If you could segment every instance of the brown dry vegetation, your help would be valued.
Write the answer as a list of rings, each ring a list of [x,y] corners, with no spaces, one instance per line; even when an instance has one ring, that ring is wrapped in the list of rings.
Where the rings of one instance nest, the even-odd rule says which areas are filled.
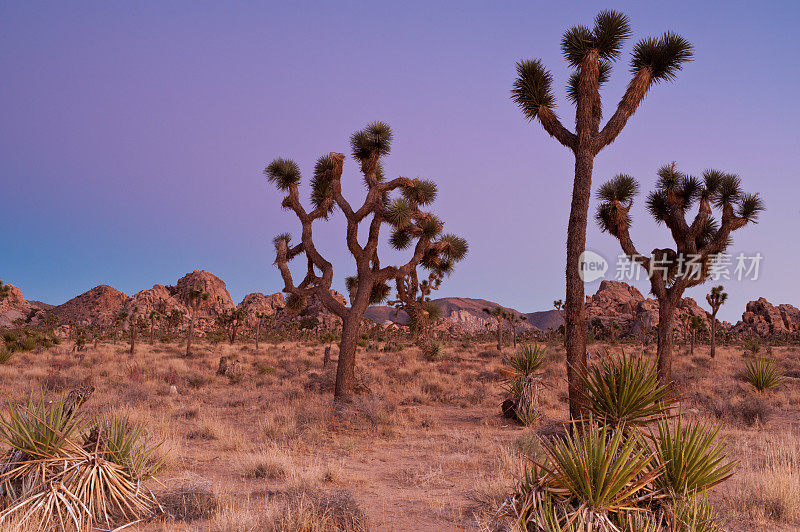
[[[363,391],[346,417],[333,417],[332,398],[334,363],[323,372],[323,346],[310,343],[264,344],[257,353],[251,345],[198,345],[194,356],[185,359],[181,345],[141,345],[132,359],[124,345],[101,344],[78,359],[64,345],[40,352],[19,353],[0,367],[0,385],[13,402],[42,387],[53,396],[89,379],[97,390],[84,408],[91,413],[123,411],[144,423],[151,436],[160,441],[168,463],[159,477],[165,486],[153,485],[167,516],[137,526],[143,530],[479,530],[489,528],[493,511],[510,492],[527,454],[537,447],[535,434],[554,430],[567,416],[563,347],[550,347],[542,400],[543,420],[527,430],[499,416],[503,367],[499,353],[490,345],[451,344],[441,359],[429,361],[413,346],[397,352],[359,350],[359,381]],[[761,395],[737,377],[745,363],[741,348],[721,347],[715,360],[709,360],[706,347],[700,347],[692,358],[683,351],[677,355],[675,370],[684,399],[681,407],[685,417],[724,424],[723,432],[733,457],[742,461],[733,478],[712,491],[712,500],[730,530],[794,530],[800,526],[800,380],[800,351],[796,348],[773,348],[772,355],[790,378],[777,390]],[[238,372],[229,377],[215,375],[220,355],[238,360]],[[626,352],[654,354],[654,348],[625,346]],[[591,346],[592,359],[600,356],[601,346]]]

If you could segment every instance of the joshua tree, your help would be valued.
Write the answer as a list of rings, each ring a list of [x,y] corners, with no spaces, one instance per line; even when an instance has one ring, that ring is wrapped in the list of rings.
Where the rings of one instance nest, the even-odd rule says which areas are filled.
[[[354,390],[356,350],[361,322],[368,306],[386,299],[389,293],[388,282],[393,279],[404,278],[420,265],[432,264],[437,256],[452,261],[457,237],[442,234],[443,224],[436,216],[421,209],[435,200],[437,188],[433,181],[400,177],[385,181],[380,159],[390,153],[392,134],[388,124],[374,122],[351,136],[350,142],[354,159],[359,163],[367,193],[362,205],[355,210],[343,195],[341,182],[344,154],[332,152],[317,159],[311,184],[311,202],[314,210],[307,211],[301,203],[299,194],[300,170],[294,161],[279,158],[271,162],[264,171],[267,178],[286,194],[281,206],[294,212],[302,226],[301,241],[293,246],[289,233],[275,237],[276,263],[283,277],[288,307],[301,308],[309,297],[315,297],[330,311],[343,320],[334,396],[335,404],[340,405],[349,401]],[[346,236],[347,247],[356,262],[356,274],[348,283],[350,307],[339,301],[332,295],[333,266],[317,249],[312,236],[313,222],[327,219],[337,206],[342,212],[347,223]],[[378,254],[380,231],[385,222],[395,229],[389,241],[395,249],[403,250],[413,246],[413,256],[403,266],[381,266]],[[307,260],[307,270],[302,282],[295,284],[288,262],[303,253]],[[368,225],[365,245],[359,243],[358,230],[363,221]],[[396,190],[402,195],[393,200],[388,196]]]
[[[638,182],[628,175],[618,175],[600,187],[598,194],[603,203],[598,206],[597,220],[601,228],[617,238],[625,255],[648,272],[652,292],[659,302],[658,345],[658,373],[661,384],[670,384],[673,378],[671,371],[674,313],[685,289],[701,284],[707,280],[716,257],[730,245],[732,232],[750,223],[755,223],[764,206],[758,195],[742,193],[740,177],[715,170],[705,170],[702,179],[680,173],[673,162],[659,169],[656,189],[647,196],[646,207],[658,224],[664,223],[671,233],[676,249],[654,249],[649,258],[641,255],[632,241],[629,232],[631,221],[629,212],[638,189]],[[686,214],[696,202],[699,208],[693,220],[687,222]],[[712,208],[721,212],[720,221],[714,220]]]
[[[209,293],[204,291],[199,287],[195,287],[188,290],[188,296],[191,312],[189,327],[187,333],[186,355],[187,357],[191,356],[191,345],[194,327],[196,316],[203,301],[207,301],[209,297]]]
[[[427,341],[430,327],[441,318],[441,308],[430,300],[430,293],[440,287],[444,277],[450,275],[456,262],[463,260],[467,253],[468,246],[465,240],[459,237],[452,236],[446,243],[447,249],[443,249],[438,253],[432,253],[421,262],[422,266],[429,270],[428,278],[419,282],[416,268],[412,270],[405,276],[398,276],[395,280],[398,300],[388,302],[400,310],[404,310],[409,317],[409,325],[416,339],[423,338]],[[443,251],[447,251],[447,258],[442,257]]]
[[[497,347],[498,351],[502,350],[503,323],[507,318],[508,312],[503,308],[499,306],[490,309],[485,307],[481,310],[496,320],[497,324],[496,330],[497,338]]]
[[[706,325],[705,321],[702,317],[698,316],[691,316],[688,323],[691,336],[690,353],[693,357],[694,353],[694,349],[698,333],[703,333],[706,329]]]
[[[512,312],[508,312],[506,318],[509,323],[509,327],[512,334],[512,340],[514,349],[517,347],[517,328],[522,322],[527,320],[527,316],[521,315],[516,314]]]
[[[238,330],[242,322],[246,320],[247,316],[247,311],[243,308],[236,308],[223,313],[217,318],[217,322],[220,327],[224,329],[228,338],[230,345],[234,345]]]
[[[255,349],[258,350],[259,346],[260,329],[263,321],[271,316],[267,312],[261,311],[256,311],[255,314],[256,321],[255,344]]]
[[[183,322],[184,312],[176,308],[174,308],[169,314],[165,314],[165,323],[167,331],[170,336],[176,331]]]
[[[135,347],[137,332],[137,327],[139,323],[137,319],[139,310],[138,305],[132,309],[129,317],[130,339],[130,348],[129,352],[132,356],[135,352]]]
[[[586,331],[583,283],[580,276],[580,260],[585,248],[587,221],[594,157],[615,140],[653,85],[674,79],[684,63],[692,58],[692,47],[685,39],[668,31],[661,36],[642,39],[634,47],[630,63],[632,78],[613,115],[601,129],[602,109],[599,88],[609,79],[612,63],[620,57],[623,43],[631,34],[628,17],[618,12],[604,11],[596,15],[594,27],[575,26],[565,32],[561,45],[563,56],[574,70],[567,87],[567,97],[576,107],[575,134],[564,127],[554,112],[555,100],[552,90],[552,76],[539,59],[517,62],[517,77],[511,95],[529,121],[538,120],[547,133],[573,152],[575,160],[574,182],[567,236],[565,323],[565,338],[570,410],[571,417],[580,417],[587,373]]]
[[[118,329],[121,329],[122,325],[128,318],[129,314],[125,311],[121,311],[114,317],[113,330],[113,344],[116,345],[117,337],[117,333]]]
[[[162,312],[158,309],[154,309],[149,313],[150,331],[150,344],[154,346],[155,340],[155,331],[156,329],[155,324],[163,318]]]
[[[724,286],[720,285],[711,289],[710,293],[706,295],[706,299],[712,310],[711,315],[711,338],[710,357],[715,358],[716,330],[716,316],[719,309],[726,301],[729,295],[724,290]]]

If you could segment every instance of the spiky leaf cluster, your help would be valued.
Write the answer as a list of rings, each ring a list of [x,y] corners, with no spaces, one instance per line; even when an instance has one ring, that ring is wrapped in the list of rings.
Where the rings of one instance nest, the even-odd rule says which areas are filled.
[[[293,185],[298,184],[301,178],[299,167],[295,161],[289,159],[277,158],[270,163],[264,170],[264,174],[270,182],[274,184],[281,190],[286,191]]]
[[[415,179],[412,186],[404,187],[402,190],[402,194],[405,199],[411,203],[422,206],[432,204],[437,195],[437,186],[433,181],[427,180]]]
[[[568,30],[563,36],[561,46],[564,57],[571,66],[577,68],[586,56],[590,50],[596,50],[600,58],[609,61],[614,61],[619,57],[624,41],[631,35],[631,31],[628,17],[620,12],[608,10],[600,12],[595,18],[595,26],[591,30],[584,26],[576,26]]]
[[[517,76],[512,89],[512,99],[520,108],[528,120],[534,120],[542,107],[551,109],[555,108],[555,98],[552,91],[552,76],[539,59],[521,61],[516,63]]]
[[[567,99],[574,104],[576,104],[578,100],[579,88],[579,72],[576,71],[572,73],[568,81],[567,88]],[[599,72],[598,79],[598,86],[601,87],[610,79],[611,65],[606,61],[600,61],[598,67]]]
[[[623,174],[619,174],[599,188],[597,195],[603,202],[597,207],[596,220],[601,229],[610,233],[615,236],[619,236],[620,232],[630,226],[631,220],[628,206],[623,205],[623,203],[630,204],[637,193],[639,188],[638,182],[631,176]]]
[[[353,156],[358,160],[364,160],[369,158],[374,154],[381,156],[387,155],[390,151],[393,134],[389,125],[383,122],[376,121],[369,124],[363,129],[358,131],[351,136],[350,141]]]
[[[406,198],[397,198],[390,202],[386,209],[385,216],[386,220],[395,228],[402,229],[409,225],[415,210],[411,203]]]
[[[634,73],[646,68],[651,70],[654,83],[673,80],[686,62],[691,61],[693,57],[693,47],[686,39],[672,32],[666,32],[660,37],[651,37],[640,40],[634,48],[630,65]]]
[[[317,209],[322,209],[326,214],[330,214],[334,209],[335,205],[334,200],[334,193],[332,176],[333,164],[329,155],[325,155],[320,157],[315,163],[314,172],[311,183],[311,203]]]
[[[273,238],[272,243],[277,247],[281,242],[285,243],[287,247],[290,245],[292,237],[290,233],[286,232],[280,234]]]
[[[446,244],[442,252],[442,257],[450,261],[457,262],[463,260],[466,255],[467,255],[469,247],[468,242],[464,238],[448,232],[440,237],[439,241]]]

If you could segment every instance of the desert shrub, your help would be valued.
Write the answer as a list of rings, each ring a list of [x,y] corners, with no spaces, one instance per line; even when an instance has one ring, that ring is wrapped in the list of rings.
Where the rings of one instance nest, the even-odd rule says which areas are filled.
[[[439,341],[435,340],[430,340],[423,348],[423,356],[426,360],[433,361],[439,360],[444,357],[445,351],[445,347],[443,343]]]
[[[209,482],[200,479],[187,478],[180,481],[163,491],[159,492],[158,497],[159,502],[166,514],[176,521],[191,522],[210,517],[215,513],[219,505],[218,497]]]
[[[13,352],[8,349],[4,346],[0,346],[0,364],[4,364],[10,361],[10,360],[13,356]]]
[[[743,342],[743,348],[745,352],[755,356],[759,353],[761,346],[759,340],[755,339],[748,339]]]
[[[147,442],[141,430],[127,422],[107,421],[88,423],[75,413],[77,403],[62,399],[47,403],[42,393],[37,399],[32,394],[24,405],[9,404],[7,413],[0,416],[0,440],[10,448],[0,459],[0,469],[5,471],[0,483],[0,493],[6,500],[6,507],[0,514],[0,520],[15,520],[20,527],[67,530],[82,530],[100,527],[107,528],[118,522],[136,520],[152,515],[156,504],[152,494],[141,486],[140,481],[150,479],[155,470],[145,458],[154,447]],[[93,428],[87,432],[87,425]]]
[[[747,382],[756,388],[760,393],[779,386],[783,382],[784,376],[774,362],[768,360],[759,356],[747,361],[743,372],[741,376]]]
[[[330,494],[322,494],[303,492],[294,494],[286,504],[276,520],[270,528],[277,532],[365,532],[369,529],[366,516],[350,493],[344,489]]]
[[[629,426],[646,424],[662,417],[669,411],[674,402],[670,395],[668,387],[659,385],[655,367],[642,358],[627,357],[623,351],[620,358],[607,358],[599,364],[592,367],[584,380],[587,390],[585,405],[595,418],[602,422],[617,426],[625,425]]]

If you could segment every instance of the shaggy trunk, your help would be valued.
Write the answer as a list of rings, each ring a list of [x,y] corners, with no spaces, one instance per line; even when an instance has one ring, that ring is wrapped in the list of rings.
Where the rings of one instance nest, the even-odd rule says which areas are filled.
[[[194,324],[194,311],[190,318],[189,329],[188,327],[187,336],[186,355],[187,357],[191,356],[191,346]]]
[[[361,316],[351,309],[343,322],[342,334],[340,343],[334,394],[334,404],[345,404],[351,401],[355,386],[355,363],[357,344],[360,327]]]
[[[564,316],[565,324],[565,341],[569,397],[570,417],[574,419],[580,418],[584,409],[583,402],[585,387],[582,377],[586,375],[587,369],[586,346],[586,330],[584,285],[580,273],[580,256],[585,250],[586,232],[593,166],[593,156],[587,148],[575,152],[575,176],[570,215],[568,225],[566,275],[566,295]]]
[[[711,323],[711,334],[710,353],[710,357],[713,358],[715,357],[716,332],[716,309],[712,312]]]
[[[660,384],[671,386],[672,382],[672,358],[673,336],[673,328],[675,305],[670,299],[659,300],[658,346],[657,347],[657,364],[658,376]]]

